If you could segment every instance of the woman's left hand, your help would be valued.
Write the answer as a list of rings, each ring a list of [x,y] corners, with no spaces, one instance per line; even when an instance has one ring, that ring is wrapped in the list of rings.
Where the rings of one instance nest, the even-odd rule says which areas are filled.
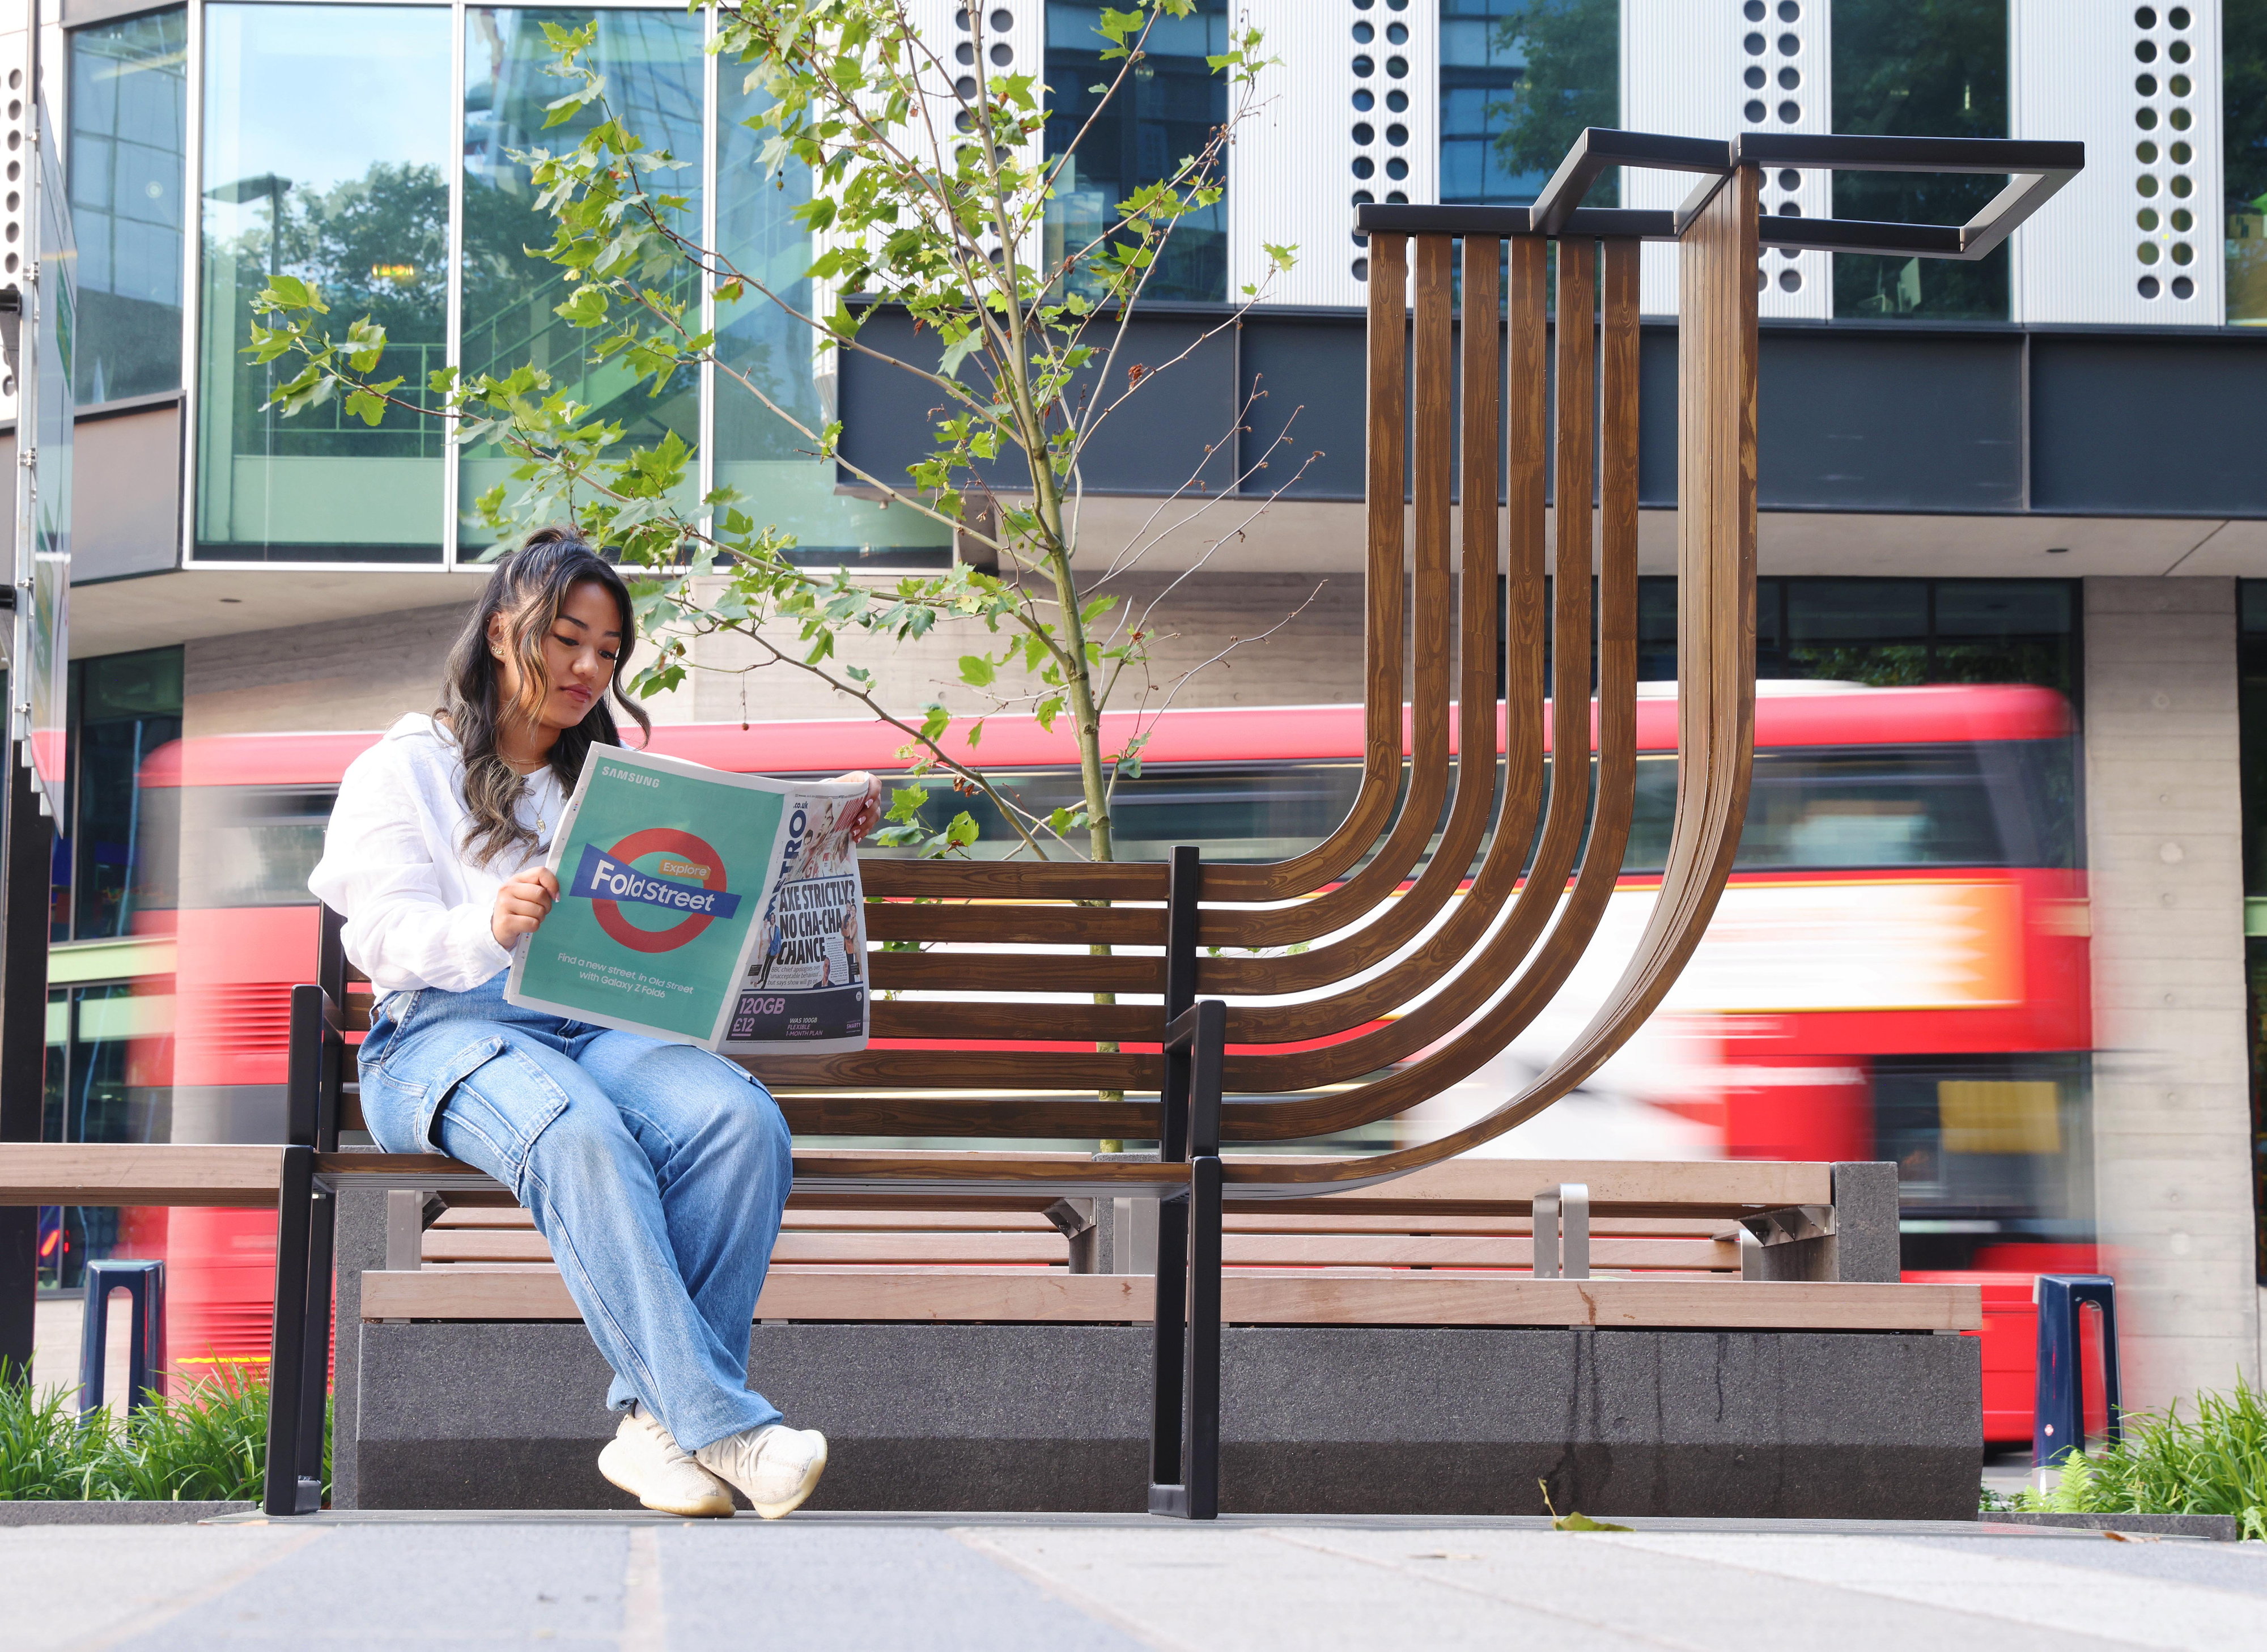
[[[858,771],[838,776],[838,784],[863,781],[866,789],[866,796],[857,812],[846,822],[854,842],[864,841],[881,823],[885,811],[882,781],[871,773]]]

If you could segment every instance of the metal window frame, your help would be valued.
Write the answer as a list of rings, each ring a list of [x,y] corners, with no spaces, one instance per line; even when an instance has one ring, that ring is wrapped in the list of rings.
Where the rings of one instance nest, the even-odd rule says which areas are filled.
[[[305,560],[201,556],[196,554],[202,363],[198,353],[202,319],[203,227],[203,133],[207,113],[205,49],[207,9],[215,0],[182,0],[187,14],[185,70],[187,105],[184,147],[184,195],[180,484],[175,567],[184,570],[352,573],[427,576],[486,572],[481,565],[459,557],[459,457],[451,447],[444,457],[437,560],[415,562],[339,559]],[[451,130],[444,134],[444,151],[453,158],[449,183],[445,362],[461,366],[463,205],[462,126],[465,87],[465,36],[468,12],[483,8],[477,0],[224,0],[230,4],[355,5],[448,11],[451,18],[450,84]],[[589,11],[681,11],[679,0],[606,0]],[[713,57],[703,72],[714,82]],[[704,399],[702,432],[708,429]]]

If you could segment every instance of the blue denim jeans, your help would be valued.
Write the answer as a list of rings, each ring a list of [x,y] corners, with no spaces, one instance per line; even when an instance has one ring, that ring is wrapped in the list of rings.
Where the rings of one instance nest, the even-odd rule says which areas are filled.
[[[747,1385],[751,1327],[792,1178],[789,1133],[775,1101],[740,1068],[701,1049],[582,1024],[505,1002],[503,973],[470,992],[420,989],[387,995],[360,1051],[363,1111],[377,1142],[389,1152],[440,1151],[485,1171],[513,1191],[547,1240],[589,1331],[615,1375],[607,1402],[617,1410],[640,1401],[688,1450],[781,1418],[779,1411]]]

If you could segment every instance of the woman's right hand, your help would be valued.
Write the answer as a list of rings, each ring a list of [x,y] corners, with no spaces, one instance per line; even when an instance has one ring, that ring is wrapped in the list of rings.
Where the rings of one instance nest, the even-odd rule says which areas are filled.
[[[533,932],[547,914],[558,897],[559,886],[554,873],[539,866],[518,873],[499,889],[491,921],[491,933],[499,944],[508,949],[521,936]]]

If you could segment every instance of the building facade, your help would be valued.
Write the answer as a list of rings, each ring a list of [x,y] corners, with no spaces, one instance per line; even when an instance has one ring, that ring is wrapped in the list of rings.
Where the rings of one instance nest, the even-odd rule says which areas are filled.
[[[1144,591],[1187,570],[1163,658],[1191,665],[1264,630],[1269,642],[1191,681],[1179,703],[1264,706],[1360,698],[1361,334],[1369,268],[1350,209],[1365,200],[1515,203],[1530,199],[1585,124],[1723,137],[1745,130],[2083,139],[2087,170],[1996,254],[1971,265],[1773,251],[1762,260],[1764,673],[1779,679],[2035,683],[2068,697],[2080,733],[2047,804],[2087,884],[2091,1047],[2051,1069],[1874,1066],[1875,1144],[1947,1185],[1945,1130],[1963,1084],[2052,1085],[2057,1187],[2012,1227],[1981,1203],[1913,1199],[1911,1264],[1966,1267],[1991,1244],[2090,1247],[2124,1282],[2130,1389],[2146,1403],[2261,1373],[2260,1004],[2267,989],[2267,0],[1200,0],[1191,18],[1161,22],[1129,99],[1082,141],[1047,232],[1073,239],[1226,117],[1226,89],[1202,62],[1244,17],[1268,32],[1265,103],[1229,151],[1222,202],[1184,224],[1152,287],[1154,356],[1261,282],[1244,326],[1171,370],[1170,389],[1095,459],[1087,544],[1152,540]],[[547,22],[598,23],[594,62],[628,124],[676,156],[685,228],[794,290],[811,251],[792,214],[810,180],[760,166],[752,95],[705,49],[708,20],[671,4],[561,10],[311,0],[52,0],[40,26],[77,241],[73,801],[56,863],[51,1128],[85,1139],[260,1127],[202,1039],[268,1051],[281,1024],[248,985],[192,980],[165,922],[186,881],[216,875],[148,765],[180,737],[370,728],[424,708],[489,540],[472,506],[509,468],[494,451],[452,451],[430,421],[265,411],[272,373],[242,355],[254,293],[277,272],[318,281],[334,310],[382,319],[405,374],[536,364],[636,439],[676,433],[697,452],[696,485],[735,487],[815,565],[876,572],[949,564],[950,534],[859,493],[713,370],[646,393],[560,321],[558,274],[521,250],[549,238],[517,152],[546,141]],[[922,415],[878,374],[821,360],[776,307],[684,292],[715,319],[722,358],[798,414],[840,413],[855,459],[901,466]],[[1092,5],[987,0],[993,65],[1045,81],[1051,149],[1086,125],[1100,62]],[[1771,212],[1956,222],[1990,197],[1995,180],[1786,173],[1765,182]],[[1650,676],[1673,675],[1674,429],[1667,397],[1647,399],[1641,466]],[[849,715],[721,642],[659,715],[701,721]],[[319,829],[321,798],[277,794],[252,825],[281,890]],[[1675,361],[1675,249],[1647,249],[1643,290],[1648,382]],[[1260,513],[1217,550],[1177,489],[1195,458]],[[887,692],[968,704],[945,649],[873,661]],[[964,44],[965,9],[925,0],[913,8],[946,54]],[[1681,180],[1639,174],[1618,185],[1626,205],[1671,204]],[[56,1254],[117,1242],[89,1212]],[[1290,275],[1266,278],[1262,242],[1297,245]],[[1288,430],[1297,475],[1258,468]],[[29,18],[18,0],[0,37],[21,55]],[[180,1030],[162,1038],[177,964]]]

